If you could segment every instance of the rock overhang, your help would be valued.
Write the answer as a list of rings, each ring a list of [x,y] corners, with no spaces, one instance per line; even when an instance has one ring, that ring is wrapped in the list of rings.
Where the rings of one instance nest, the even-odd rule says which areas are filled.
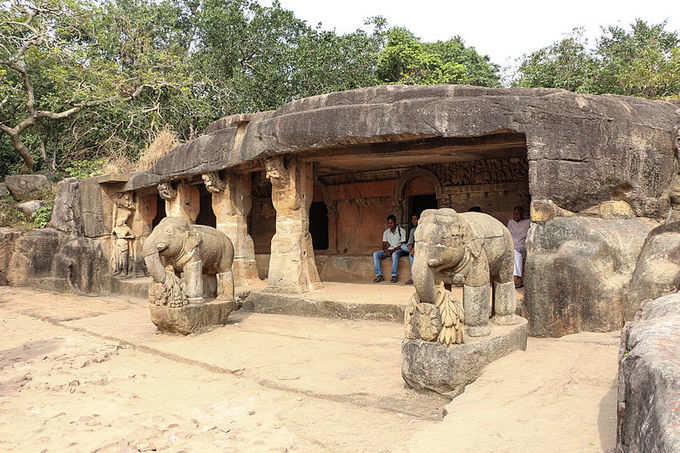
[[[201,136],[176,148],[157,162],[149,171],[133,175],[124,190],[134,190],[177,178],[193,177],[203,173],[232,168],[238,170],[262,167],[257,162],[272,156],[294,154],[313,160],[315,153],[342,154],[356,147],[388,143],[408,144],[431,139],[480,137],[509,132],[524,135],[526,143],[526,156],[530,163],[530,187],[533,199],[553,199],[566,209],[581,210],[596,202],[611,199],[615,191],[630,187],[630,203],[637,215],[658,216],[665,208],[649,200],[663,197],[674,167],[674,130],[680,122],[677,103],[620,96],[579,94],[558,89],[488,88],[456,85],[410,86],[387,85],[326,94],[293,101],[274,111],[232,115],[213,122]],[[655,175],[650,182],[644,178],[651,173]]]

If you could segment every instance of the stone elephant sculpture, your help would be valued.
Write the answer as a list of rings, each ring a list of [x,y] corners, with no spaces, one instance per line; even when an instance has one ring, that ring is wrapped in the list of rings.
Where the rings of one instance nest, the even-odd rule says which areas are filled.
[[[452,209],[427,210],[422,213],[415,235],[415,251],[412,272],[417,297],[423,302],[434,303],[437,296],[437,288],[442,284],[463,284],[463,300],[464,322],[468,336],[484,336],[490,333],[488,323],[492,308],[489,304],[493,282],[493,296],[494,322],[498,324],[514,324],[520,321],[515,315],[516,304],[513,277],[513,242],[509,231],[501,222],[486,214],[475,212],[458,213]]]
[[[200,303],[203,299],[203,274],[213,274],[217,276],[217,298],[225,300],[234,301],[234,286],[232,269],[234,250],[231,240],[223,233],[209,226],[190,224],[188,220],[181,217],[164,217],[144,241],[143,254],[147,269],[156,283],[166,283],[166,266],[171,265],[176,274],[183,274],[183,290],[190,303]]]

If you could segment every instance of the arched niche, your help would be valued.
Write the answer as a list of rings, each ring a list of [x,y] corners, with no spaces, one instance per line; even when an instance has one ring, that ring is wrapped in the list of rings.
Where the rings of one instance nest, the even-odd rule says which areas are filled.
[[[431,171],[421,168],[414,168],[409,170],[401,175],[393,193],[393,211],[400,224],[404,224],[408,223],[407,214],[408,216],[408,208],[407,204],[408,198],[407,189],[409,184],[415,180],[420,179],[430,184],[432,187],[438,202],[441,204],[442,196],[443,192],[441,183],[436,175]]]

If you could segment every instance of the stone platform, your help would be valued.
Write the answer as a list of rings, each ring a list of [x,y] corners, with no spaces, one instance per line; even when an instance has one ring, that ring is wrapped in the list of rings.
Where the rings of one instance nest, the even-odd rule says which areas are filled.
[[[233,301],[212,300],[204,303],[196,304],[189,304],[180,308],[169,308],[165,306],[161,306],[149,304],[149,309],[152,321],[160,331],[186,335],[201,332],[209,329],[213,327],[226,324],[229,316],[233,310],[235,305]]]
[[[323,282],[320,289],[301,294],[285,294],[268,292],[263,281],[260,286],[249,288],[250,292],[243,302],[242,309],[250,312],[280,314],[339,319],[389,321],[403,323],[405,307],[414,290],[414,286],[401,283],[359,284],[332,282]]]
[[[466,335],[464,344],[447,346],[439,343],[420,340],[403,340],[402,345],[402,377],[409,386],[418,390],[432,391],[450,398],[454,398],[464,392],[465,386],[477,380],[486,365],[517,350],[526,350],[528,326],[527,320],[520,317],[521,323],[509,326],[501,326],[490,323],[491,335],[483,337],[471,337]]]
[[[348,283],[323,281],[321,288],[304,294],[289,294],[271,293],[266,290],[266,281],[256,281],[249,286],[236,288],[236,294],[242,304],[240,309],[247,312],[279,314],[340,319],[388,321],[402,323],[405,308],[414,290],[413,285],[404,285],[403,281],[393,284],[387,281],[379,284],[369,283]],[[112,293],[138,298],[146,298],[151,277],[115,279]],[[523,288],[517,291],[518,307],[523,302]],[[462,288],[453,288],[453,293],[462,298]],[[66,290],[49,287],[44,289],[57,290],[62,292]]]

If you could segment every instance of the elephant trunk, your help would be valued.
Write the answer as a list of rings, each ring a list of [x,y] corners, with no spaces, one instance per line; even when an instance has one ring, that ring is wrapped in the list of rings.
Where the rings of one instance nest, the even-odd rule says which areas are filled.
[[[421,302],[428,303],[435,303],[436,297],[436,289],[435,284],[434,271],[430,266],[426,250],[422,247],[416,247],[416,251],[412,271],[412,276],[416,292]]]
[[[165,270],[160,258],[158,249],[154,243],[147,240],[144,245],[143,250],[144,260],[147,269],[155,282],[162,283],[165,281]]]

